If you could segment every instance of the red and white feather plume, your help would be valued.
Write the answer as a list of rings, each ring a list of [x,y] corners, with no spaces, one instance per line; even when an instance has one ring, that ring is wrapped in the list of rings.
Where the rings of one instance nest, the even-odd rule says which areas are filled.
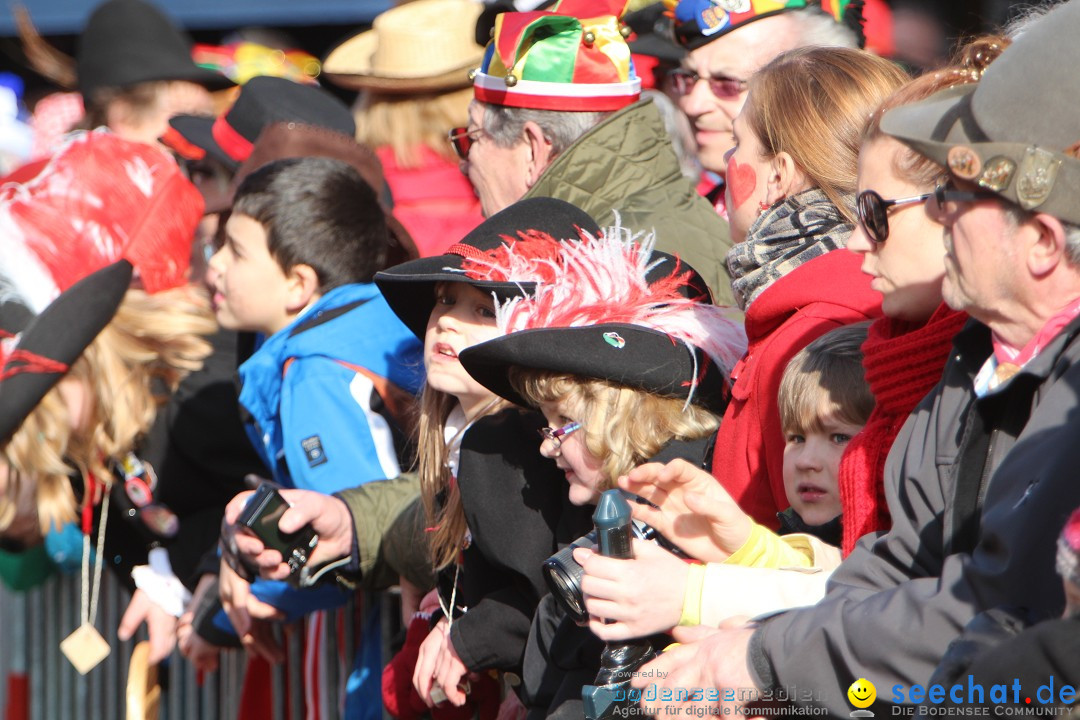
[[[634,233],[618,224],[596,237],[583,233],[582,239],[560,242],[557,262],[558,272],[550,281],[539,285],[533,294],[499,304],[496,313],[498,327],[505,333],[537,328],[577,327],[611,323],[633,324],[658,331],[692,348],[700,349],[729,376],[733,367],[746,352],[747,341],[738,310],[709,304],[706,299],[685,291],[690,285],[691,272],[676,262],[668,271],[663,264],[672,261],[654,256],[655,233]]]

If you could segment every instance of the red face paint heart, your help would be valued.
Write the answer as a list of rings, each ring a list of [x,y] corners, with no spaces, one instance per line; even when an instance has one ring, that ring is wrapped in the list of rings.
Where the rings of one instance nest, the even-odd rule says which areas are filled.
[[[752,196],[756,188],[756,172],[750,164],[739,164],[733,155],[727,166],[726,180],[729,185],[732,205],[736,208],[741,206],[748,199]]]

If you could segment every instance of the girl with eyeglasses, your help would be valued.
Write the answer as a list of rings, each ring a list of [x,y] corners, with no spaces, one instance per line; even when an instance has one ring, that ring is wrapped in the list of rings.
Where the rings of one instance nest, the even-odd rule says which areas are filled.
[[[940,90],[977,81],[982,71],[1010,42],[1004,38],[990,35],[965,45],[953,66],[917,78],[893,94],[872,116],[860,150],[857,205],[858,226],[848,242],[848,248],[862,257],[862,269],[871,279],[871,288],[881,294],[883,316],[872,324],[863,350],[866,376],[877,403],[862,433],[854,437],[842,460],[839,478],[844,523],[842,549],[845,557],[864,534],[889,529],[890,523],[882,482],[886,456],[907,416],[940,378],[955,335],[967,320],[967,314],[952,310],[942,300],[942,282],[945,271],[944,229],[927,209],[927,203],[976,201],[980,193],[958,191],[944,186],[945,169],[880,131],[881,118],[894,108],[924,100]]]
[[[566,478],[570,503],[591,510],[603,491],[614,487],[618,478],[642,463],[681,458],[700,468],[709,466],[713,438],[729,394],[729,371],[745,350],[745,333],[731,309],[712,305],[703,290],[705,283],[692,269],[671,256],[651,252],[651,241],[638,245],[614,227],[601,239],[563,244],[563,273],[550,285],[540,288],[535,296],[499,309],[499,325],[507,334],[462,352],[463,365],[481,384],[514,403],[540,409],[549,425],[541,430],[540,455],[553,459]],[[538,606],[526,651],[520,694],[530,717],[582,717],[581,688],[597,679],[603,645],[587,627],[578,626],[550,594]],[[660,579],[682,589],[688,564],[666,550],[651,546],[664,568],[642,579],[638,590],[645,601],[657,598],[655,582]]]

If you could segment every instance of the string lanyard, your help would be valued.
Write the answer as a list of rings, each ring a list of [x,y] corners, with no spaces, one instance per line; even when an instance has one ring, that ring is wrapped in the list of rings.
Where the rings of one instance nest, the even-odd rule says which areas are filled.
[[[443,602],[441,594],[436,593],[442,610],[448,620],[447,631],[448,635],[452,627],[453,619],[453,611],[456,606],[456,596],[459,578],[462,562],[457,562],[455,572],[452,590],[451,594],[449,610]]]
[[[110,496],[109,488],[103,483],[101,490],[102,494],[101,509],[96,547],[97,562],[95,563],[93,586],[90,587],[89,575],[90,555],[90,541],[93,500],[97,490],[97,481],[91,474],[89,483],[88,500],[83,509],[83,551],[81,567],[81,613],[83,625],[93,626],[96,619],[97,607],[100,597],[102,565],[104,565],[103,546],[107,521]]]

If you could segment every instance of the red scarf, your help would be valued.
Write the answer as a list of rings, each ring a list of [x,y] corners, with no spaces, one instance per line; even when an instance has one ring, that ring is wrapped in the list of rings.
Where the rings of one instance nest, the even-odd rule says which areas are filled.
[[[865,376],[877,403],[863,430],[852,439],[842,458],[838,478],[842,509],[843,536],[842,551],[846,558],[860,537],[867,533],[888,529],[891,520],[884,496],[884,468],[887,455],[900,429],[913,409],[940,379],[955,336],[967,320],[967,315],[942,304],[924,325],[883,317],[873,322],[863,345]]]

